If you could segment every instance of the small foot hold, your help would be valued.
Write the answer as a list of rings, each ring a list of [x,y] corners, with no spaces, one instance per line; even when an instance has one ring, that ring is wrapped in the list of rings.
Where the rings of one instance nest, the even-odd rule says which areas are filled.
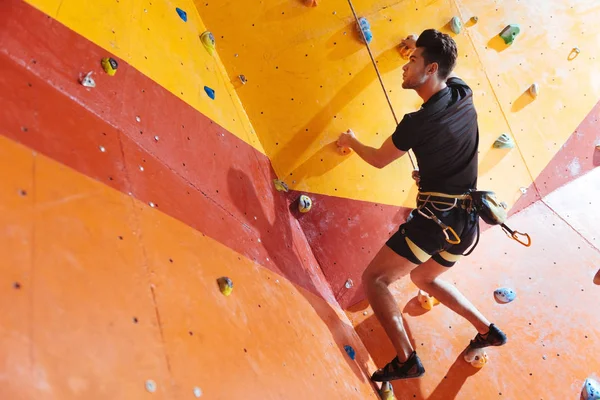
[[[80,82],[83,86],[91,88],[93,88],[97,85],[91,75],[94,73],[91,71],[86,74],[87,75],[81,76],[80,77]]]
[[[219,286],[220,290],[223,295],[228,296],[232,293],[233,287],[233,283],[231,279],[227,277],[222,277],[217,279],[217,282]]]
[[[180,18],[185,22],[187,22],[187,13],[183,10],[179,8],[176,8],[176,11]]]
[[[539,94],[539,85],[536,83],[534,83],[530,86],[529,91],[530,95],[534,98],[537,98]]]
[[[352,360],[355,360],[356,357],[356,353],[352,346],[348,345],[346,345],[345,344],[344,349],[348,355]]]
[[[274,179],[273,182],[275,187],[277,191],[282,192],[288,192],[289,188],[287,184],[283,181],[278,179]]]
[[[379,392],[380,395],[382,400],[396,400],[394,393],[392,384],[389,382],[383,382],[382,386]]]
[[[318,1],[316,0],[305,0],[304,2],[306,6],[311,7],[316,7],[318,5]]]
[[[503,134],[499,136],[496,140],[493,145],[494,148],[503,149],[510,148],[514,148],[515,144],[512,138],[508,135],[504,133]]]
[[[419,302],[422,307],[423,308],[427,310],[431,310],[434,306],[440,304],[439,300],[438,300],[434,297],[430,295],[426,292],[422,290],[419,290],[418,295],[417,297]]]
[[[114,76],[117,72],[118,64],[116,60],[112,58],[106,57],[101,60],[101,65],[105,72],[110,76]]]
[[[207,86],[204,86],[204,89],[207,95],[213,100],[215,99],[215,91],[211,88]]]
[[[486,365],[489,360],[488,353],[483,349],[475,349],[467,348],[465,352],[464,358],[466,362],[470,363],[473,367],[478,368],[482,368]]]

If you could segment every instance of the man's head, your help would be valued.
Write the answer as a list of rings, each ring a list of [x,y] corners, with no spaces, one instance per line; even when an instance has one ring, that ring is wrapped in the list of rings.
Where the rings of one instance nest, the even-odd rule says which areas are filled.
[[[429,29],[422,32],[416,43],[416,49],[412,54],[409,61],[403,68],[404,72],[403,77],[404,79],[402,87],[406,89],[417,89],[428,82],[435,83],[446,80],[452,71],[456,63],[457,55],[457,47],[455,41],[448,35],[440,32],[434,29]]]

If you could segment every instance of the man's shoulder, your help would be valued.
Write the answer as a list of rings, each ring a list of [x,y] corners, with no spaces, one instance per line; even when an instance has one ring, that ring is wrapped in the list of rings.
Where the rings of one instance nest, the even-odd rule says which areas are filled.
[[[471,89],[467,83],[462,79],[456,76],[451,76],[451,77],[447,79],[446,84],[448,87],[455,88],[463,88],[468,90],[471,91]]]

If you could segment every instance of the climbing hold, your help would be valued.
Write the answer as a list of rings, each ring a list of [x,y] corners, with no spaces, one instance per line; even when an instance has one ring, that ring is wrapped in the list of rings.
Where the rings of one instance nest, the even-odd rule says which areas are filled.
[[[183,10],[179,8],[176,8],[176,10],[180,18],[185,22],[187,22],[187,13]]]
[[[154,139],[157,143],[159,141],[159,137],[160,136],[156,135],[155,134]]]
[[[415,46],[417,39],[418,41],[418,36],[414,34],[412,34],[403,39],[402,41],[399,46],[400,46],[400,53],[402,58],[404,59],[408,59],[414,50],[414,44]],[[408,42],[411,45],[407,45]]]
[[[505,148],[514,148],[515,144],[511,137],[504,133],[498,137],[494,143],[492,147],[502,149]]]
[[[344,348],[348,355],[352,360],[355,360],[356,354],[354,349],[349,345],[345,345]]]
[[[211,32],[207,31],[205,31],[205,32],[201,34],[200,39],[203,45],[210,55],[213,55],[216,48],[216,42],[214,36]]]
[[[118,64],[116,60],[112,58],[111,58],[106,57],[101,60],[101,65],[104,70],[108,75],[113,76],[115,75],[118,67]]]
[[[348,279],[345,283],[345,288],[349,289],[353,287],[353,283],[352,279]]]
[[[200,398],[202,395],[202,391],[199,387],[195,387],[193,391],[194,395],[196,398]]]
[[[94,73],[91,71],[84,76],[80,77],[80,82],[83,86],[92,88],[96,86],[94,79],[90,76]]]
[[[536,83],[534,83],[530,86],[529,91],[530,95],[535,98],[537,98],[539,94],[539,85]]]
[[[215,99],[215,91],[209,87],[208,86],[204,86],[204,89],[207,95],[213,100]]]
[[[520,190],[522,194],[526,194],[528,190],[528,189],[524,187],[520,187]]]
[[[373,37],[372,33],[370,29],[370,25],[367,19],[363,17],[362,16],[359,20],[358,29],[363,32],[360,36],[363,41],[366,39],[366,42],[369,43],[371,42]]]
[[[282,192],[280,191],[287,192],[288,192],[289,188],[287,184],[283,181],[278,179],[274,179],[273,182],[277,191]]]
[[[146,390],[151,393],[153,393],[156,391],[157,387],[156,383],[152,380],[147,380],[145,383]]]
[[[426,292],[422,290],[419,290],[418,295],[417,297],[419,302],[422,307],[423,308],[427,310],[431,310],[434,306],[439,304],[441,302],[434,297],[430,295]]]
[[[310,7],[316,7],[318,5],[318,1],[316,0],[305,0],[305,5],[309,6]]]
[[[468,348],[465,353],[464,358],[466,362],[470,363],[473,367],[480,368],[484,367],[489,360],[488,355],[484,349],[474,349]]]
[[[382,383],[382,387],[380,391],[380,395],[382,399],[383,400],[396,400],[394,393],[392,384],[388,381]]]
[[[593,279],[593,283],[597,285],[600,285],[600,268],[596,273]]]
[[[580,400],[600,400],[600,384],[594,378],[588,377],[584,383],[580,396]]]
[[[500,32],[499,36],[504,40],[505,44],[509,44],[508,45],[512,44],[517,35],[520,33],[520,26],[517,24],[511,24],[507,26]]]
[[[460,34],[460,33],[462,29],[462,23],[459,17],[455,16],[451,19],[450,23],[450,27],[453,33],[454,32],[456,34]]]
[[[515,291],[509,288],[501,288],[494,291],[494,296],[497,302],[500,303],[504,304],[512,302],[516,298],[516,294]]]
[[[228,296],[230,295],[233,289],[233,283],[230,278],[226,277],[222,277],[217,279],[218,284],[221,292],[223,295]]]
[[[247,83],[247,79],[246,79],[245,75],[239,75],[238,77],[241,83],[245,85]]]
[[[299,211],[302,213],[307,213],[312,207],[312,201],[309,197],[305,195],[301,195],[299,199]]]
[[[472,18],[471,16],[471,20],[473,24],[477,23],[478,22],[478,18],[477,16],[473,16]]]
[[[338,151],[343,155],[347,155],[352,153],[352,149],[348,147],[338,147]]]

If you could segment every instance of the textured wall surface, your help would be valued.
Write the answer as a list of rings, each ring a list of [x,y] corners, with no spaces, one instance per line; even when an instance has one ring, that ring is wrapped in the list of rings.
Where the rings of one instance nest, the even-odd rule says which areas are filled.
[[[303,1],[266,0],[255,3],[226,1],[102,0],[90,3],[71,0],[9,0],[0,3],[0,246],[1,362],[0,397],[10,399],[140,398],[273,399],[376,399],[369,373],[394,357],[392,347],[365,300],[359,277],[374,255],[406,217],[416,194],[408,157],[378,171],[354,156],[340,156],[333,143],[341,132],[352,127],[366,143],[378,147],[393,130],[395,123],[364,44],[359,40],[347,1],[321,1],[317,7],[306,7]],[[422,104],[414,92],[400,90],[402,60],[397,45],[405,35],[433,27],[449,32],[448,21],[456,15],[466,22],[462,33],[454,36],[459,46],[458,74],[473,87],[481,130],[480,188],[495,190],[512,208],[509,226],[532,234],[533,246],[527,249],[508,239],[498,228],[486,229],[476,252],[453,268],[447,275],[490,318],[510,335],[506,348],[489,350],[490,363],[480,371],[463,362],[461,352],[475,332],[467,323],[441,305],[426,313],[415,301],[416,288],[408,279],[392,286],[427,371],[424,379],[394,384],[398,399],[576,398],[586,376],[600,372],[596,308],[600,292],[591,280],[600,265],[598,203],[600,84],[596,75],[600,42],[593,26],[600,16],[600,5],[593,1],[374,1],[354,1],[358,15],[369,18],[374,36],[371,47],[392,104],[399,118]],[[508,23],[521,23],[522,31],[512,46],[503,46],[495,35]],[[515,289],[518,300],[505,306],[494,302],[492,292],[503,285]],[[198,37],[208,29],[215,34],[217,52],[209,55]],[[502,132],[515,138],[515,149],[492,149],[493,142]],[[215,280],[227,275],[235,282],[232,295],[224,298]],[[313,198],[312,211],[298,214],[296,201],[301,192]],[[112,78],[101,69],[100,59],[111,56],[120,63]],[[279,176],[293,189],[288,194],[276,191],[272,181]],[[97,87],[85,88],[78,80],[91,71]],[[536,100],[525,92],[534,81],[541,86]],[[346,344],[356,349],[355,361],[345,351]],[[187,12],[187,22],[178,16],[176,6]],[[205,93],[205,85],[216,92],[214,101]]]

